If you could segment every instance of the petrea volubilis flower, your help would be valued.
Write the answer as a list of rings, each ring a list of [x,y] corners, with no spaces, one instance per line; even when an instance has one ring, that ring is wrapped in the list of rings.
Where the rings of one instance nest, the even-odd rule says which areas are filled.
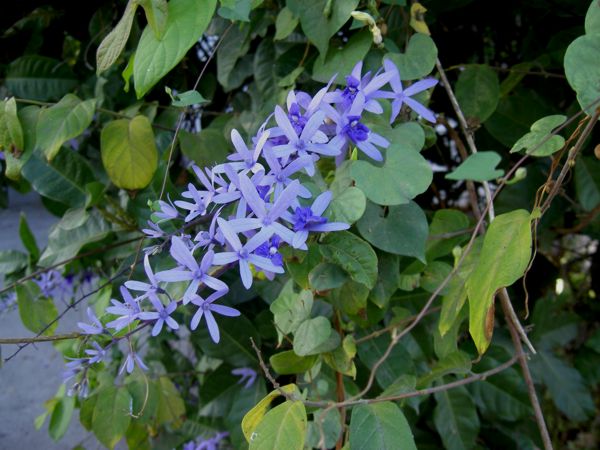
[[[158,335],[161,331],[165,322],[170,329],[175,330],[179,329],[179,325],[170,315],[177,309],[177,302],[173,301],[169,303],[166,307],[159,301],[151,298],[151,302],[155,309],[155,311],[144,311],[138,314],[138,317],[143,320],[156,321],[152,330],[152,336]]]
[[[247,389],[251,387],[254,383],[257,377],[257,372],[249,367],[244,367],[240,368],[234,369],[230,372],[234,375],[241,377],[237,384],[244,384],[244,388]]]
[[[190,326],[191,330],[195,330],[197,328],[202,317],[205,318],[209,333],[213,342],[218,343],[220,339],[220,334],[219,329],[213,314],[216,313],[224,316],[233,317],[239,316],[240,312],[233,308],[216,304],[213,302],[227,293],[222,291],[220,292],[215,292],[205,299],[197,295],[191,298],[191,302],[199,308],[193,317]]]

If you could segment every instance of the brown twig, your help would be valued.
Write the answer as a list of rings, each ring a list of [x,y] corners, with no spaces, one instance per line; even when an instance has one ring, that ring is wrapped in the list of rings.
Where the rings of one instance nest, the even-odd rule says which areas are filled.
[[[0,338],[0,344],[28,344],[40,342],[47,342],[64,340],[77,339],[85,335],[76,332],[71,333],[56,335],[34,337],[22,338]]]

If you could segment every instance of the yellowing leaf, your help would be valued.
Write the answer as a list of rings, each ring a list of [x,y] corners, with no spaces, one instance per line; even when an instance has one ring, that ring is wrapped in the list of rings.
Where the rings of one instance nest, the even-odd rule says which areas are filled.
[[[98,47],[96,56],[97,70],[97,74],[102,73],[114,64],[124,48],[129,37],[136,10],[138,6],[138,1],[134,0],[130,0],[127,5],[123,15],[113,30],[107,34]]]
[[[157,151],[154,140],[154,135],[149,121],[145,116],[139,115],[130,120],[122,119],[110,122],[103,129],[101,133],[101,152],[103,164],[112,182],[118,187],[131,190],[144,188],[150,183],[157,167]]]
[[[274,399],[281,395],[280,390],[274,390],[265,397],[247,413],[242,420],[241,427],[247,441],[250,442],[253,433],[264,417],[270,405]],[[296,384],[290,384],[280,388],[289,395],[297,390]]]
[[[410,12],[411,18],[409,23],[412,28],[416,31],[427,35],[431,34],[425,21],[424,20],[424,14],[427,10],[424,6],[417,2],[412,4]]]
[[[486,233],[479,261],[474,270],[469,276],[466,283],[469,305],[469,330],[480,354],[484,353],[490,344],[493,327],[493,302],[496,291],[501,288],[509,286],[519,279],[523,274],[530,260],[532,240],[530,226],[531,215],[527,210],[519,209],[496,217]]]

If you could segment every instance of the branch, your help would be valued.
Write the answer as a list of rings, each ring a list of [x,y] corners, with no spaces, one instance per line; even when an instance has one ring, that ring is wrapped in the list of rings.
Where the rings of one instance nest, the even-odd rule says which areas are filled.
[[[44,336],[24,338],[0,338],[0,344],[28,344],[40,342],[58,341],[62,340],[77,339],[86,335],[76,332],[71,333],[58,335]]]

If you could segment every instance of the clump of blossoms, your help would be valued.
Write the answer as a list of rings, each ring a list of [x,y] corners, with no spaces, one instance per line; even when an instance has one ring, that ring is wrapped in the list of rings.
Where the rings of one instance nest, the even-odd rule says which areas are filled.
[[[94,348],[85,350],[87,356],[69,361],[66,378],[79,377],[75,387],[84,385],[88,366],[104,361],[110,347],[125,337],[128,342],[128,354],[119,372],[131,373],[136,365],[143,370],[148,369],[128,338],[135,332],[148,327],[153,337],[166,330],[177,330],[180,326],[172,316],[180,308],[191,308],[193,313],[189,329],[206,326],[214,343],[220,342],[218,316],[239,317],[240,311],[220,303],[230,287],[218,277],[226,270],[237,270],[244,287],[249,290],[257,273],[269,279],[284,272],[282,246],[306,251],[310,235],[348,229],[349,224],[330,221],[325,214],[333,196],[328,190],[314,195],[299,179],[300,174],[315,175],[317,161],[330,156],[340,165],[355,147],[374,161],[384,160],[381,151],[389,146],[388,140],[371,130],[363,120],[364,113],[381,114],[385,111],[379,101],[391,101],[393,122],[404,104],[428,121],[435,121],[434,113],[410,97],[438,83],[433,79],[419,81],[404,89],[397,68],[389,61],[384,61],[384,69],[376,73],[362,73],[362,63],[358,63],[346,80],[346,88],[329,90],[333,80],[313,96],[303,92],[289,92],[285,109],[279,106],[247,144],[237,130],[230,132],[234,150],[225,163],[209,168],[192,167],[198,183],[189,183],[179,200],[158,201],[153,219],[143,233],[161,243],[146,248],[144,259],[145,280],[128,280],[121,288],[121,300],[113,299],[106,311],[112,318],[104,324],[89,310],[90,322],[79,325],[85,334],[110,337],[109,343],[103,347],[94,341]],[[150,257],[168,245],[173,267],[158,271],[152,268]],[[240,368],[236,373],[253,383],[257,373],[247,368]],[[176,292],[168,287],[175,283],[185,283],[184,292],[175,299],[169,292]],[[187,234],[194,225],[201,222],[209,225],[197,233]],[[162,231],[169,221],[180,231],[172,234]],[[192,441],[189,448],[206,448]]]

